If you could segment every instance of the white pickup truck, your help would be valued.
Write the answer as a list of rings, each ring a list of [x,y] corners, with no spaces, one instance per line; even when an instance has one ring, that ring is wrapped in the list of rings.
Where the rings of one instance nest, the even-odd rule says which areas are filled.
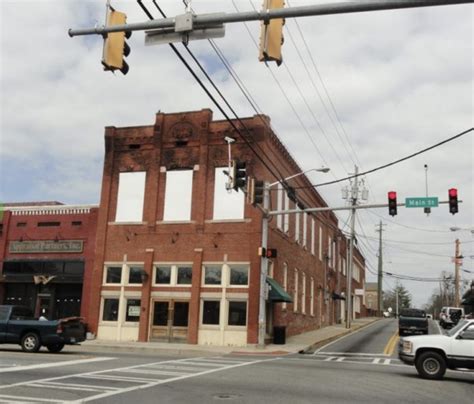
[[[444,336],[444,334],[413,336],[401,338],[399,346],[399,357],[404,363],[415,366],[420,376],[426,379],[442,379],[447,369],[474,369],[474,319],[470,320],[462,320]]]

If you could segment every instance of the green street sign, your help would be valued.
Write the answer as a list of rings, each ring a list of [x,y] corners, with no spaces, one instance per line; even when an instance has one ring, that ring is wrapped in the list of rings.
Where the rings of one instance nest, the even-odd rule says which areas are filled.
[[[413,208],[438,207],[438,197],[411,197],[405,199],[405,206],[408,208]]]

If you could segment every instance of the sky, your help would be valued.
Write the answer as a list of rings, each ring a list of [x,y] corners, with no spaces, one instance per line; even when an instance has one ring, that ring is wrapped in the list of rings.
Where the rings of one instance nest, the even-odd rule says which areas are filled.
[[[358,167],[361,173],[410,155],[473,128],[473,6],[468,4],[286,19],[282,65],[259,63],[257,46],[260,33],[259,22],[227,24],[225,37],[213,41],[250,94],[258,111],[269,116],[274,130],[303,170],[325,166],[331,169],[327,174],[313,172],[308,175],[314,184],[345,178]],[[167,113],[212,108],[214,119],[224,119],[168,45],[144,47],[144,32],[135,32],[130,39],[129,74],[103,72],[101,61],[103,40],[100,36],[68,37],[68,29],[93,27],[104,23],[105,1],[71,0],[0,0],[0,78],[0,202],[58,200],[68,204],[95,204],[99,203],[104,150],[104,126],[152,125],[157,111]],[[449,187],[459,191],[459,213],[451,216],[447,204],[434,208],[429,216],[419,209],[399,207],[397,217],[388,216],[388,209],[362,209],[357,212],[356,229],[358,245],[367,260],[367,281],[376,281],[378,241],[377,225],[383,223],[383,259],[385,272],[422,278],[438,278],[442,272],[454,273],[453,255],[456,237],[460,240],[463,259],[461,274],[464,282],[474,279],[473,163],[474,159],[473,131],[403,162],[362,177],[370,198],[361,204],[387,203],[387,191],[397,191],[399,203],[407,197],[426,197],[426,176],[429,195],[447,201]],[[252,116],[256,113],[218,57],[210,43],[205,41],[190,42],[190,48],[240,117]],[[239,0],[193,0],[192,7],[196,13],[251,11],[261,8],[261,1]],[[402,280],[402,284],[412,293],[414,306],[422,306],[439,286],[436,282]],[[343,182],[317,188],[329,206],[346,206],[341,192],[350,182]],[[112,6],[127,14],[128,23],[147,21],[147,17],[135,1],[112,1]],[[156,0],[168,17],[185,13],[181,0]],[[348,212],[338,212],[341,229],[348,232]],[[329,2],[286,0],[290,7]],[[394,276],[384,275],[384,290],[392,289],[395,284]],[[156,19],[160,15],[151,0],[143,1]],[[186,58],[190,60],[182,44],[175,44]],[[452,233],[451,226],[461,229]]]

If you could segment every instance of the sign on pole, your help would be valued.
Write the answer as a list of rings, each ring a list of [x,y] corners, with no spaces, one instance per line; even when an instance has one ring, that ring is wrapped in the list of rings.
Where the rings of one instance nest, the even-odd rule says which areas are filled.
[[[438,207],[438,197],[411,197],[405,199],[405,207],[409,208],[413,208]]]

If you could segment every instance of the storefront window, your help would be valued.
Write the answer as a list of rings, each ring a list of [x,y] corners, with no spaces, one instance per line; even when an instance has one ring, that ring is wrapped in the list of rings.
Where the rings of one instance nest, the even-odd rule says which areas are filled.
[[[178,267],[177,270],[177,284],[181,284],[190,285],[192,282],[192,267]]]
[[[135,267],[130,267],[129,272],[129,278],[128,283],[131,284],[141,284],[142,282],[142,275],[144,272],[143,267],[137,266],[133,266]]]
[[[112,284],[121,283],[121,274],[122,268],[120,267],[108,267],[106,270],[106,283],[108,284]]]
[[[217,325],[219,324],[220,312],[220,301],[204,301],[203,304],[203,318],[202,323],[205,325]]]
[[[171,282],[171,267],[167,266],[161,266],[156,268],[155,281],[156,284],[170,284]]]
[[[204,284],[207,285],[221,285],[222,271],[222,267],[220,266],[206,266],[205,269],[205,273]]]
[[[230,285],[248,285],[248,267],[231,267],[230,270]]]
[[[233,326],[245,326],[246,324],[247,307],[247,303],[242,301],[229,301],[228,325]]]
[[[118,317],[119,299],[104,299],[103,320],[104,321],[118,321]]]
[[[64,272],[65,274],[74,275],[80,275],[82,276],[84,272],[84,262],[65,262]]]
[[[139,299],[129,299],[127,300],[126,313],[126,317],[125,321],[130,322],[138,322],[140,318],[141,300]]]

